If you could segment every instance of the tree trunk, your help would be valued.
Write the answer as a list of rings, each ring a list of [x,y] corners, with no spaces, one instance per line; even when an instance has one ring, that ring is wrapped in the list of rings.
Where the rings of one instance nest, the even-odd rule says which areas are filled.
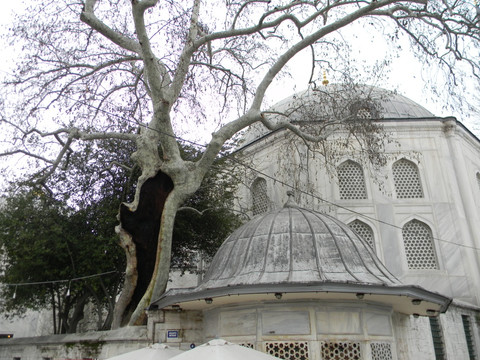
[[[145,181],[141,186],[137,205],[135,211],[131,211],[130,207],[122,203],[120,210],[120,219],[121,223],[117,229],[121,240],[121,245],[125,250],[127,258],[127,268],[124,286],[122,293],[115,307],[112,328],[117,328],[125,323],[138,306],[148,288],[155,270],[157,259],[155,250],[158,246],[160,226],[162,219],[165,202],[173,188],[173,183],[169,176],[160,171],[155,176]]]
[[[102,324],[99,324],[98,330],[106,330],[111,328],[113,319],[113,314],[115,305],[114,300],[107,290],[103,281],[101,277],[100,278],[100,285],[105,295],[108,300],[108,310],[107,315],[105,319]],[[102,312],[102,308],[100,302],[98,305],[98,310],[96,310],[100,313]]]
[[[122,324],[126,310],[131,300],[137,283],[138,275],[137,266],[136,247],[132,240],[132,236],[129,234],[120,225],[115,229],[119,235],[119,245],[124,249],[126,256],[126,266],[124,283],[122,291],[115,305],[112,324],[112,329],[118,329]]]
[[[154,269],[150,279],[149,285],[137,307],[131,317],[129,325],[139,325],[145,322],[145,309],[150,303],[161,295],[165,291],[169,276],[171,257],[171,251],[173,230],[176,213],[178,209],[185,198],[174,189],[167,198],[161,215],[156,252],[156,261]]]
[[[51,286],[52,311],[53,321],[53,330],[54,334],[58,334],[57,333],[56,313],[55,296],[55,295],[53,287],[53,283]]]
[[[75,333],[77,330],[78,324],[84,317],[84,309],[87,302],[88,297],[88,293],[84,293],[76,300],[73,312],[71,318],[67,312],[66,317],[68,319],[68,323],[66,327],[66,333]]]

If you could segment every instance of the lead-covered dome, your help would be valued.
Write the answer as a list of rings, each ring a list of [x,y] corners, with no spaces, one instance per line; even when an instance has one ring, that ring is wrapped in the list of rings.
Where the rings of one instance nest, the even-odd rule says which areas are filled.
[[[418,286],[404,285],[386,269],[366,242],[346,225],[333,217],[298,207],[290,199],[283,208],[255,217],[232,233],[217,251],[202,282],[196,288],[171,289],[151,305],[151,309],[204,309],[210,306],[221,306],[235,304],[255,303],[277,299],[292,301],[303,300],[355,300],[360,299],[391,306],[397,311],[408,314],[425,314],[445,311],[451,300],[445,296],[428,291]]]
[[[282,209],[258,216],[238,229],[225,241],[216,254],[200,287],[205,289],[218,287],[255,284],[330,282],[344,282],[364,284],[393,285],[401,283],[385,267],[376,256],[368,244],[346,225],[330,216],[291,205],[287,205]]]
[[[269,116],[271,121],[286,120],[295,123],[313,123],[317,122],[349,120],[356,118],[362,119],[383,120],[414,119],[422,119],[436,117],[431,112],[412,100],[398,93],[381,88],[365,85],[330,84],[316,89],[310,89],[299,92],[282,100],[271,107],[269,111],[265,112],[265,116]],[[241,145],[247,145],[252,142],[270,132],[263,124],[257,123],[249,128],[244,135]]]

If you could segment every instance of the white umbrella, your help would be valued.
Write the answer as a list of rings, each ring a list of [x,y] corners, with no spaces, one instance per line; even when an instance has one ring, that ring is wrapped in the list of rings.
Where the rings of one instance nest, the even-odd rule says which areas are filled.
[[[216,339],[210,341],[191,350],[185,352],[172,358],[171,360],[247,360],[280,360],[280,359],[255,350],[231,343],[222,339]]]
[[[144,348],[119,355],[106,359],[109,360],[166,360],[184,352],[180,350],[168,346],[164,344],[154,344]]]

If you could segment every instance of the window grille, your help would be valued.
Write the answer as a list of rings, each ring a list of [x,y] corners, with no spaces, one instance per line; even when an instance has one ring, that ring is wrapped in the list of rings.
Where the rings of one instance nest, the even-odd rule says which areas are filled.
[[[466,339],[469,358],[471,360],[477,359],[475,352],[475,349],[473,339],[472,330],[469,316],[465,315],[462,315],[462,321]]]
[[[266,342],[265,345],[266,349],[266,353],[272,355],[281,359],[290,360],[309,360],[309,351],[307,342]]]
[[[393,164],[392,170],[394,182],[397,198],[423,198],[423,192],[420,180],[420,178],[417,166],[412,162],[405,159],[401,159]]]
[[[251,187],[251,192],[253,204],[252,209],[254,215],[262,214],[268,211],[269,207],[269,199],[267,193],[267,181],[263,178],[256,178]]]
[[[359,220],[355,220],[348,224],[348,226],[364,239],[372,249],[375,253],[375,245],[373,231],[370,226]]]
[[[321,342],[321,355],[322,360],[361,360],[361,350],[359,342]]]
[[[359,119],[365,119],[363,120],[371,119],[373,118],[372,113],[369,108],[361,108],[357,110],[356,117]]]
[[[429,320],[430,320],[430,324],[432,336],[435,355],[435,359],[438,360],[444,360],[445,358],[445,348],[440,324],[437,317],[430,317]]]
[[[382,342],[376,342],[370,344],[372,360],[392,360],[393,358],[392,354],[391,345],[390,343]]]
[[[254,349],[254,344],[252,343],[247,342],[245,343],[239,343],[238,345],[242,346],[247,348]]]
[[[402,231],[408,267],[410,269],[438,269],[438,266],[433,243],[433,236],[429,226],[424,223],[417,220],[413,220],[404,225]]]
[[[339,182],[340,199],[367,199],[367,195],[362,167],[358,164],[352,161],[348,160],[340,165],[337,170]]]

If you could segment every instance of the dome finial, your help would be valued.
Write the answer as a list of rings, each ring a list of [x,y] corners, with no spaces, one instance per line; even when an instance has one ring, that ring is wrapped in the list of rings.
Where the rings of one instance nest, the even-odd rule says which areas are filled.
[[[287,193],[288,199],[284,206],[285,207],[298,207],[298,206],[295,200],[295,194],[293,190],[288,190]]]
[[[326,86],[330,83],[329,82],[327,78],[326,72],[327,71],[323,70],[323,79],[322,83],[325,87]]]

